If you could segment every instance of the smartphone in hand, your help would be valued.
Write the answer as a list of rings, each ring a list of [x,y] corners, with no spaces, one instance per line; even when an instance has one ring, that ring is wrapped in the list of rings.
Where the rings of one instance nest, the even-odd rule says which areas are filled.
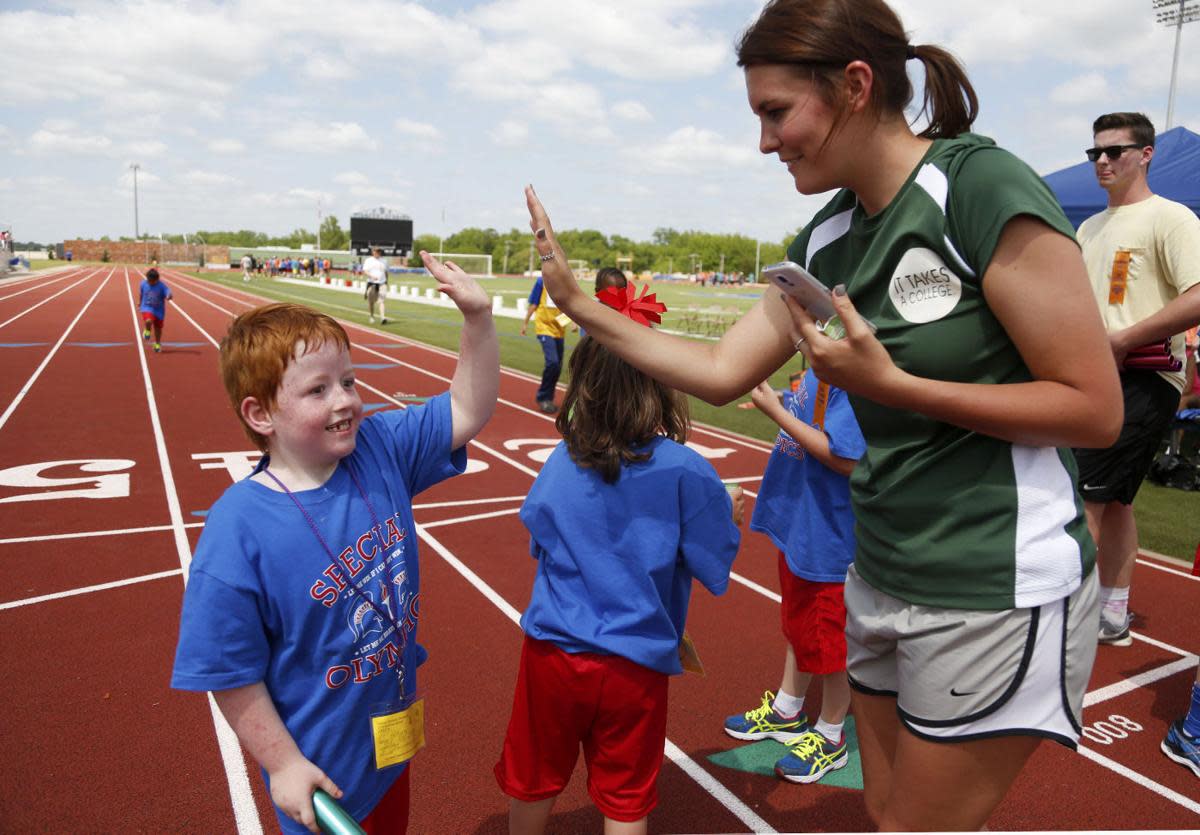
[[[783,292],[797,300],[814,319],[823,332],[836,339],[844,335],[844,330],[833,304],[831,291],[803,267],[790,260],[763,267],[762,273],[768,280]],[[873,332],[877,331],[875,325],[864,318],[865,323]]]

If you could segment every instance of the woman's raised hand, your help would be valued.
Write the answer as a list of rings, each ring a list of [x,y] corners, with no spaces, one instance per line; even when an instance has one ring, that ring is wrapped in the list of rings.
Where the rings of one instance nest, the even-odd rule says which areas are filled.
[[[541,268],[544,285],[557,307],[569,313],[573,302],[586,298],[568,265],[566,255],[556,238],[548,215],[531,185],[527,185],[524,190],[530,218],[530,227],[534,234],[535,249],[541,259]]]

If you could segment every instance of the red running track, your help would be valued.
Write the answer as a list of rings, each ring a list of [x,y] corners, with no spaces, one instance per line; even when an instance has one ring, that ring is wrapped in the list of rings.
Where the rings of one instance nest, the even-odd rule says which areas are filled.
[[[232,316],[263,299],[166,270],[174,295],[159,356],[142,343],[133,304],[141,274],[124,268],[86,267],[0,282],[0,612],[4,756],[0,762],[0,831],[274,831],[274,820],[257,767],[247,760],[205,697],[168,689],[185,569],[208,507],[255,457],[226,400],[216,369],[216,344]],[[414,764],[412,832],[502,832],[508,803],[490,776],[507,721],[521,638],[516,619],[527,600],[535,568],[516,510],[557,437],[551,420],[534,409],[535,378],[506,370],[496,416],[471,446],[472,471],[420,495],[416,511],[424,564],[421,639],[432,654],[421,675],[428,706],[428,744]],[[1182,829],[1200,827],[1200,782],[1157,751],[1168,722],[1184,710],[1196,663],[1200,581],[1172,562],[1145,557],[1136,569],[1133,606],[1139,614],[1132,648],[1100,648],[1085,713],[1088,734],[1078,754],[1045,742],[991,821],[993,830]],[[852,831],[870,829],[859,790],[851,785],[796,786],[709,759],[737,746],[720,731],[724,715],[752,707],[778,680],[784,646],[778,628],[775,552],[765,537],[746,532],[729,593],[718,599],[696,590],[689,622],[708,672],[673,679],[666,756],[653,832]],[[454,355],[348,322],[363,398],[368,408],[393,408],[445,390],[455,363]],[[767,444],[700,427],[692,440],[726,479],[743,481],[752,495],[767,458]],[[551,832],[598,831],[602,821],[586,796],[581,769],[556,806]]]

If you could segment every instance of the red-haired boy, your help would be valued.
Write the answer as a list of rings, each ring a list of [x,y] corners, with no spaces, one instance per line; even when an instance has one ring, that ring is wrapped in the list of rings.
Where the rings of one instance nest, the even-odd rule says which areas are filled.
[[[221,368],[227,391],[248,435],[266,453],[253,475],[231,486],[212,508],[197,547],[184,600],[172,687],[210,692],[246,749],[263,768],[282,829],[288,833],[317,832],[312,797],[317,788],[334,795],[367,832],[403,832],[408,820],[408,760],[423,741],[423,705],[416,697],[416,669],[428,654],[415,642],[419,615],[419,565],[411,498],[466,467],[466,444],[490,418],[498,394],[499,358],[490,299],[478,283],[452,264],[444,265],[422,252],[427,267],[464,316],[458,364],[448,392],[419,407],[381,412],[364,419],[346,332],[333,318],[296,304],[271,304],[237,316],[221,346]]]

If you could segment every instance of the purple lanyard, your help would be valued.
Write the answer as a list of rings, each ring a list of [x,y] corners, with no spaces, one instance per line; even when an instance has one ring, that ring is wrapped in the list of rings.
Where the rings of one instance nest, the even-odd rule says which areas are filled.
[[[347,589],[367,603],[385,622],[390,624],[399,636],[399,662],[397,670],[400,686],[401,697],[404,697],[404,681],[405,651],[408,633],[404,626],[404,618],[398,620],[379,606],[368,596],[364,594],[348,579],[346,585]],[[384,571],[388,581],[388,588],[390,589],[396,584],[388,562],[386,549],[382,540],[383,530],[376,513],[353,467],[347,463],[346,468],[369,512],[373,523],[372,531],[378,533]],[[303,505],[287,486],[272,473],[267,465],[261,471],[268,476],[291,498],[306,520],[310,528],[326,552],[333,567],[340,572],[341,567],[313,519]],[[399,589],[395,589],[396,608],[404,604],[407,581],[407,576],[401,582]]]

